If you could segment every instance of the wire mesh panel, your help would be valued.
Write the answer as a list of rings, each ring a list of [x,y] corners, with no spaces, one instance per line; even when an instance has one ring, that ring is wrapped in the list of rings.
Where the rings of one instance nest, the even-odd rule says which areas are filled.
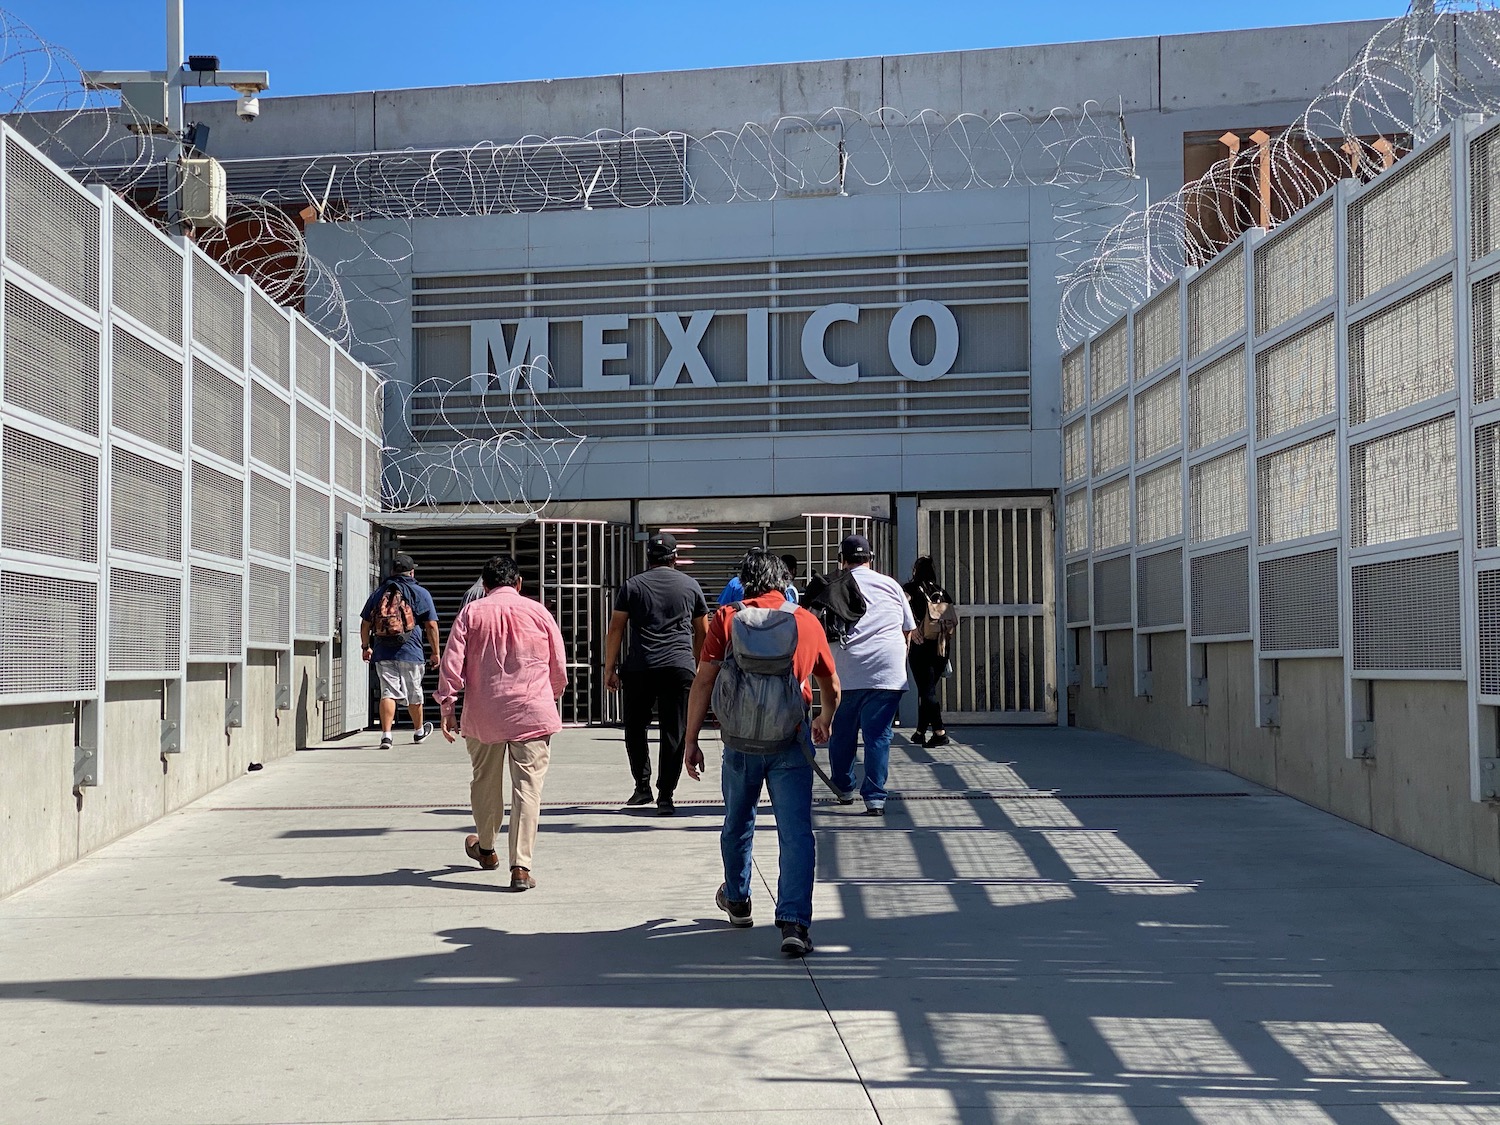
[[[1093,579],[1093,623],[1096,630],[1111,627],[1130,627],[1132,617],[1131,560],[1128,555],[1094,562]]]
[[[1245,448],[1240,447],[1210,460],[1191,466],[1189,472],[1190,520],[1190,538],[1192,542],[1203,542],[1244,533],[1248,528],[1248,486]]]
[[[193,359],[193,393],[191,413],[192,443],[199,448],[217,455],[234,464],[243,464],[245,459],[244,426],[244,386],[198,357]]]
[[[1478,588],[1477,606],[1478,626],[1478,675],[1480,695],[1490,701],[1500,696],[1500,570],[1481,571],[1477,576]]]
[[[315,557],[325,559],[330,558],[330,500],[328,496],[300,483],[296,491],[296,545],[299,552]]]
[[[124,448],[116,447],[111,450],[111,544],[114,549],[134,552],[170,560],[182,559],[183,511],[183,480],[181,471],[144,458]]]
[[[350,493],[358,495],[361,489],[362,467],[361,463],[362,443],[358,435],[344,425],[336,423],[334,429],[334,483],[340,488]]]
[[[263,645],[284,646],[291,644],[291,576],[289,572],[259,565],[250,566],[249,613],[247,632],[249,646]]]
[[[243,646],[243,575],[193,565],[190,580],[189,655],[193,657],[239,660]]]
[[[1089,565],[1088,560],[1078,560],[1067,564],[1065,574],[1066,620],[1068,624],[1080,624],[1088,622],[1090,616]]]
[[[1338,529],[1338,451],[1336,434],[1329,433],[1258,459],[1258,534],[1260,544],[1274,544],[1333,532]]]
[[[1142,380],[1177,358],[1180,352],[1181,332],[1179,289],[1174,285],[1148,302],[1135,315],[1135,352],[1134,361],[1135,377]]]
[[[1470,253],[1473,260],[1478,260],[1500,249],[1500,129],[1491,129],[1470,142],[1470,220],[1471,244]]]
[[[1474,401],[1481,404],[1491,402],[1500,396],[1500,382],[1497,378],[1497,325],[1500,321],[1500,273],[1479,281],[1472,288],[1472,377]]]
[[[1091,400],[1096,403],[1123,387],[1129,380],[1129,367],[1127,323],[1123,319],[1094,340],[1090,350]]]
[[[1429,147],[1422,155],[1399,162],[1348,207],[1348,294],[1351,304],[1364,299],[1453,251],[1452,210],[1452,166],[1447,139]]]
[[[1142,546],[1182,535],[1183,530],[1182,469],[1180,460],[1173,462],[1136,477],[1136,540]]]
[[[1135,402],[1136,455],[1137,461],[1146,461],[1177,446],[1181,442],[1182,430],[1181,401],[1181,375],[1175,372],[1137,394]]]
[[[296,467],[298,472],[320,482],[327,483],[329,479],[329,419],[299,401],[296,406]]]
[[[291,473],[291,404],[277,395],[269,388],[257,382],[251,385],[251,420],[250,453],[253,458],[265,465],[285,473]]]
[[[100,309],[100,205],[77,189],[76,184],[35,157],[13,136],[6,136],[5,196],[6,250],[8,258],[94,311]]]
[[[362,422],[361,399],[363,387],[363,374],[359,365],[339,349],[335,349],[333,355],[334,405],[336,412],[358,425]]]
[[[295,328],[296,350],[296,384],[298,392],[327,408],[330,401],[330,345],[305,323],[297,320]]]
[[[1064,414],[1069,414],[1081,408],[1087,402],[1087,366],[1084,348],[1080,345],[1062,358],[1062,393]]]
[[[385,381],[381,379],[372,371],[365,369],[366,402],[367,410],[365,422],[366,429],[378,436],[383,436]]]
[[[1336,334],[1334,318],[1330,315],[1269,348],[1257,352],[1255,359],[1257,436],[1262,441],[1330,415],[1336,410],[1335,358]]]
[[[1128,464],[1130,454],[1128,401],[1123,400],[1095,414],[1092,419],[1093,457],[1092,473],[1096,476],[1105,475]]]
[[[1350,494],[1351,542],[1356,547],[1458,531],[1456,435],[1455,417],[1446,416],[1350,447]]]
[[[1190,375],[1188,381],[1188,441],[1190,450],[1202,449],[1244,430],[1246,426],[1246,362],[1244,348],[1238,348]]]
[[[284,389],[290,389],[290,373],[291,327],[289,322],[273,303],[258,290],[251,289],[251,359],[253,366],[269,379]]]
[[[1064,429],[1063,437],[1064,451],[1064,472],[1065,482],[1070,484],[1088,476],[1089,460],[1085,419],[1079,419],[1067,425]]]
[[[330,574],[327,570],[299,564],[296,568],[296,635],[318,640],[329,636],[331,626],[330,609]]]
[[[109,577],[109,648],[108,669],[110,673],[156,673],[166,678],[174,675],[181,669],[181,583],[179,578],[112,567]]]
[[[291,553],[291,492],[289,488],[257,473],[252,473],[250,481],[251,500],[249,533],[251,550],[279,558],[289,558]]]
[[[1089,497],[1087,489],[1081,489],[1067,495],[1065,503],[1065,551],[1070,554],[1087,551],[1090,545]]]
[[[93,436],[99,434],[99,402],[100,364],[98,332],[11,282],[5,283],[4,402],[18,406]]]
[[[1182,548],[1174,548],[1160,553],[1139,556],[1136,560],[1136,573],[1137,625],[1141,628],[1158,628],[1183,624],[1184,613]]]
[[[1338,550],[1332,548],[1310,553],[1260,560],[1259,565],[1259,599],[1260,645],[1262,653],[1290,653],[1337,650],[1340,646]]]
[[[1458,554],[1447,554],[1382,562],[1352,568],[1354,669],[1361,671],[1457,671],[1463,668],[1461,635]]]
[[[194,550],[232,558],[243,558],[243,485],[241,481],[206,465],[194,463],[191,472],[191,545]]]
[[[1194,638],[1243,635],[1250,631],[1249,588],[1249,547],[1239,547],[1227,551],[1193,557],[1190,561],[1191,632]]]
[[[13,550],[24,550],[91,563],[98,558],[98,527],[99,479],[97,458],[87,453],[8,426],[3,429],[3,490],[0,494],[0,546]]]
[[[1452,281],[1446,278],[1350,326],[1349,335],[1349,413],[1352,426],[1371,421],[1403,408],[1454,392],[1455,384],[1455,336]]]
[[[380,507],[381,499],[382,448],[377,442],[366,442],[364,468],[365,478],[365,489],[364,500],[368,510],[375,510]]]
[[[192,333],[194,342],[209,349],[237,370],[244,369],[244,343],[245,299],[243,290],[220,268],[208,260],[195,254],[192,260],[193,303],[192,308]]]
[[[1283,324],[1317,304],[1334,296],[1335,249],[1333,204],[1331,199],[1277,229],[1274,235],[1258,245],[1255,251],[1256,333],[1263,334]]]
[[[1128,544],[1130,536],[1130,479],[1126,477],[1094,489],[1093,497],[1093,542],[1095,551],[1100,552]]]
[[[1187,283],[1189,361],[1193,360],[1245,330],[1245,303],[1243,246],[1236,246]]]
[[[113,330],[111,414],[114,427],[177,453],[183,449],[183,372],[181,363],[117,325]]]
[[[113,305],[168,340],[180,345],[183,339],[183,258],[179,251],[136,217],[129,205],[116,201],[114,214],[111,298]]]
[[[0,604],[5,604],[8,621],[24,622],[24,628],[8,627],[0,631],[0,696],[33,693],[85,696],[97,691],[97,589],[94,583],[10,572],[0,573]]]

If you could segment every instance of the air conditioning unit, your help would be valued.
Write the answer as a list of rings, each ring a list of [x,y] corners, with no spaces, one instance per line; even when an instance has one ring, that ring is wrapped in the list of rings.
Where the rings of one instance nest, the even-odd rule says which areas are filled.
[[[184,157],[181,161],[181,216],[183,221],[199,228],[224,229],[227,221],[227,181],[224,167],[212,157]]]

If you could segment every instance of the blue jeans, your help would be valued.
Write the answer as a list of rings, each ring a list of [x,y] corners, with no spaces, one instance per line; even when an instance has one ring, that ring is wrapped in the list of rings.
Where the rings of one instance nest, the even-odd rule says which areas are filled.
[[[815,845],[811,820],[813,771],[801,749],[794,748],[773,755],[748,754],[725,747],[721,777],[726,812],[720,839],[727,899],[741,902],[751,899],[752,851],[757,807],[763,782],[769,790],[780,849],[776,920],[810,925],[815,867]],[[808,725],[803,725],[803,738],[810,737]]]
[[[892,728],[903,689],[852,689],[844,692],[834,716],[828,749],[832,781],[843,793],[854,790],[853,764],[856,752],[856,737],[862,733],[864,742],[864,778],[859,791],[868,806],[880,807],[885,804]]]

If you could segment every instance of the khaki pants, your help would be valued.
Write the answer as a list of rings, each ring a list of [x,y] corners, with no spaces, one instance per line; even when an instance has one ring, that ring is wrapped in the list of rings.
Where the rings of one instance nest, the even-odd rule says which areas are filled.
[[[512,867],[531,868],[533,847],[538,824],[541,790],[550,759],[550,737],[522,742],[483,743],[472,737],[465,739],[473,766],[471,801],[480,848],[492,850],[505,812],[504,765],[509,754],[512,791],[509,833],[509,860]]]

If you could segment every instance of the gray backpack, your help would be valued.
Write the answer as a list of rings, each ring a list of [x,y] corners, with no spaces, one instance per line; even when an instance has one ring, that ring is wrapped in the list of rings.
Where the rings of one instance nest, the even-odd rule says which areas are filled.
[[[800,745],[799,729],[807,720],[802,688],[793,671],[793,658],[799,638],[794,604],[788,603],[774,609],[747,607],[742,602],[735,604],[726,656],[714,685],[712,704],[725,746],[749,754],[774,754]]]

